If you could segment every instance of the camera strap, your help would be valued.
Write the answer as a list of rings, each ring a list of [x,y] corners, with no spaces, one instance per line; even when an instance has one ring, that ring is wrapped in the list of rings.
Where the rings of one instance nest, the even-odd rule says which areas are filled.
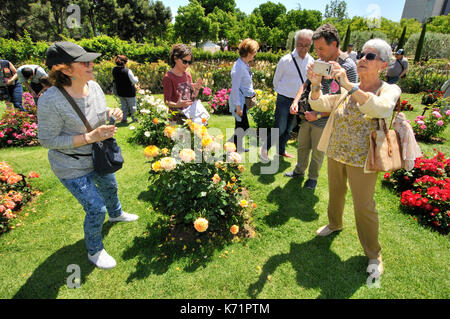
[[[292,58],[295,64],[297,70],[301,79],[302,83],[302,85],[304,84],[304,80],[298,65],[296,60],[292,53],[291,54]]]

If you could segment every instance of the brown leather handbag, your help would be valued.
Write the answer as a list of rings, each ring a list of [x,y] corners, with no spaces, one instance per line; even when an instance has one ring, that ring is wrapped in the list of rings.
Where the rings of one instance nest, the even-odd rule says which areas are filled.
[[[370,135],[370,143],[366,168],[371,171],[386,172],[391,172],[402,168],[401,143],[398,135],[396,131],[392,129],[392,121],[396,113],[394,110],[389,129],[387,127],[385,119],[377,119],[377,130],[372,131]],[[398,112],[400,108],[399,101],[397,102]]]

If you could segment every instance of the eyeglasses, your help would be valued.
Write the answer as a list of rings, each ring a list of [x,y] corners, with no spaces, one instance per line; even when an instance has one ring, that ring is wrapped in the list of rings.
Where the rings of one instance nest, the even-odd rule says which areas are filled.
[[[93,61],[88,61],[90,62],[78,62],[80,63],[87,68],[88,67],[91,65],[89,64]]]
[[[190,66],[193,62],[191,59],[190,61],[188,60],[181,59],[181,60],[184,65],[189,64]]]
[[[366,58],[366,60],[371,61],[376,59],[377,58],[377,54],[373,53],[363,53],[365,52],[361,53],[360,59],[364,58],[365,56]]]

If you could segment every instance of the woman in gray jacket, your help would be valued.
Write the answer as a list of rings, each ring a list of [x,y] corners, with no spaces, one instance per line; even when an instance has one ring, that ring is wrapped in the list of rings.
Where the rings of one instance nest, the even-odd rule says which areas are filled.
[[[47,49],[46,64],[50,70],[49,80],[54,86],[50,88],[38,99],[38,138],[42,146],[49,149],[48,156],[52,170],[62,183],[76,198],[82,206],[86,214],[84,222],[85,241],[88,252],[88,259],[98,267],[106,269],[115,267],[116,262],[103,248],[101,229],[107,211],[109,216],[109,221],[135,221],[139,216],[123,212],[117,193],[117,182],[114,174],[100,175],[94,171],[92,156],[92,143],[104,140],[113,137],[118,129],[113,125],[106,125],[107,120],[112,116],[117,120],[122,120],[122,112],[119,108],[109,109],[106,105],[105,97],[99,85],[94,81],[93,62],[100,54],[87,52],[81,47],[70,42],[56,42]],[[77,104],[94,130],[88,133],[83,122],[69,102],[56,86],[64,88]]]

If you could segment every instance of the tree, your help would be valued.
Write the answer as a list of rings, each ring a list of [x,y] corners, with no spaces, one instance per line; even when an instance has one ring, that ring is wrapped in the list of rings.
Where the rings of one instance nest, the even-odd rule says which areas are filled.
[[[397,50],[403,48],[404,48],[404,47],[406,40],[406,34],[407,28],[406,25],[403,29],[401,36],[397,45]]]
[[[446,16],[445,15],[433,17],[431,22],[428,24],[427,29],[430,32],[449,34],[450,32],[450,14]]]
[[[216,7],[213,12],[207,15],[207,16],[211,21],[212,24],[217,23],[218,27],[218,37],[219,39],[223,39],[227,38],[227,32],[232,29],[236,26],[238,25],[238,23],[236,15],[232,12],[226,12]]]
[[[200,4],[197,0],[192,0],[187,6],[183,6],[178,8],[177,16],[175,18],[175,24],[174,26],[176,34],[181,37],[182,41],[187,43],[192,42],[196,42],[197,46],[203,40],[209,40],[210,36],[211,20],[205,16],[205,10]]]
[[[414,63],[416,63],[420,61],[420,59],[422,52],[424,44],[426,31],[427,22],[426,21],[423,25],[421,33],[417,47],[415,55]]]
[[[155,45],[157,37],[162,38],[168,27],[169,23],[171,23],[172,17],[172,13],[169,7],[165,7],[162,1],[158,1],[154,2],[150,0],[149,4],[151,9],[151,13],[150,18],[148,21],[149,27],[149,35],[153,38]]]
[[[343,0],[332,0],[329,6],[328,3],[325,8],[325,12],[324,17],[327,18],[334,17],[332,18],[337,18],[338,21],[342,21],[344,19],[348,18],[347,7],[347,3]]]
[[[205,10],[205,14],[206,16],[213,12],[215,8],[219,9],[225,12],[233,12],[235,8],[236,5],[235,0],[197,0],[200,4]]]
[[[272,29],[276,26],[277,26],[276,21],[278,17],[286,13],[286,8],[284,5],[280,3],[276,4],[270,1],[267,2],[262,4],[257,8],[253,11],[253,13],[258,14],[260,14],[263,19],[264,25]]]
[[[348,46],[350,42],[351,30],[351,25],[349,24],[347,28],[347,30],[346,34],[345,39],[342,46],[342,51],[347,51]]]

